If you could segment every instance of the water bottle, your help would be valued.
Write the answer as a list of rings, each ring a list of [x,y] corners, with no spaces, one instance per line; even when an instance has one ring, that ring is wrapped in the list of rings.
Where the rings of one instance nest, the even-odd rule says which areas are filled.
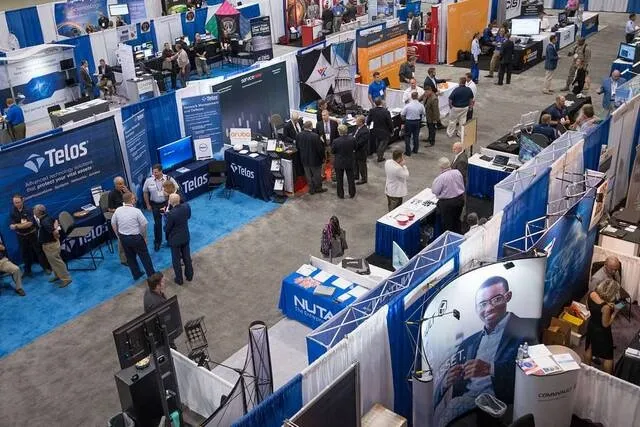
[[[528,358],[529,357],[528,348],[528,344],[529,343],[525,342],[523,348],[523,356],[524,358]]]
[[[524,357],[524,355],[523,344],[519,345],[517,352],[517,361],[521,361]]]

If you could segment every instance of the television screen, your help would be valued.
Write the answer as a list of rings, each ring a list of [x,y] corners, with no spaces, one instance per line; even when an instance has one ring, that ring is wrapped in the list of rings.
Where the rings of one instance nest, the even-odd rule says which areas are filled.
[[[537,155],[542,150],[541,146],[537,144],[532,140],[523,134],[522,133],[520,140],[519,160],[523,163],[531,159]]]
[[[164,303],[151,311],[141,315],[113,331],[113,335],[121,368],[124,369],[133,365],[147,356],[151,353],[150,343],[147,336],[152,335],[153,342],[158,346],[163,345],[168,345],[178,337],[183,331],[179,306],[176,296],[173,296]],[[161,328],[164,325],[169,343],[164,342],[164,337]]]
[[[619,51],[618,54],[618,58],[623,59],[629,61],[635,61],[636,50],[636,46],[634,45],[624,43],[620,43]]]
[[[512,23],[511,34],[516,35],[535,35],[539,34],[540,30],[540,19],[514,19],[510,22]]]
[[[194,157],[193,145],[191,136],[189,136],[158,148],[158,154],[159,160],[164,170],[171,170],[179,167],[192,161]]]
[[[567,16],[566,12],[560,12],[558,15],[558,23],[562,25],[567,23]]]
[[[128,4],[110,4],[109,7],[109,14],[112,16],[121,16],[128,15],[129,13]]]
[[[60,66],[62,71],[64,71],[69,70],[74,68],[74,62],[73,58],[68,58],[70,59],[65,59],[61,61],[60,62]]]
[[[355,362],[345,372],[293,416],[290,421],[300,427],[361,427],[360,397],[359,364]]]

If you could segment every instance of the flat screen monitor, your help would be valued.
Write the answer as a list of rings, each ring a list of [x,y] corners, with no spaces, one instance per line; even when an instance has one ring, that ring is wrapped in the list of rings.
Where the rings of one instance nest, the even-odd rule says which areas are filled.
[[[566,12],[560,12],[558,15],[558,22],[561,26],[562,25],[566,24],[568,20]]]
[[[542,147],[523,134],[521,134],[520,142],[519,159],[522,164],[530,160],[542,151]]]
[[[510,22],[512,23],[511,34],[518,35],[535,35],[539,34],[540,30],[540,19],[534,18],[529,18],[527,19],[514,19]]]
[[[110,4],[109,7],[109,14],[112,16],[120,16],[129,15],[129,11],[128,4],[124,3],[126,4]]]
[[[635,61],[636,53],[636,46],[634,45],[629,44],[625,43],[620,43],[619,51],[618,54],[618,58],[629,61],[633,62]]]
[[[176,141],[158,148],[158,158],[164,170],[170,170],[178,168],[192,161],[194,157],[193,145],[191,136],[189,136]]]
[[[356,362],[291,418],[291,422],[300,427],[361,427],[360,397],[359,364]]]
[[[144,51],[143,51],[145,59],[149,59],[149,58],[153,57],[153,53],[152,49],[144,49]]]
[[[70,59],[65,59],[61,61],[60,62],[60,66],[62,71],[64,71],[75,68],[74,67],[74,59],[72,58],[68,58]]]
[[[125,369],[133,365],[147,356],[151,353],[151,341],[157,346],[168,345],[178,337],[183,331],[180,311],[176,295],[151,311],[141,315],[113,331],[113,335],[121,369]],[[166,330],[169,343],[165,343],[162,325]]]

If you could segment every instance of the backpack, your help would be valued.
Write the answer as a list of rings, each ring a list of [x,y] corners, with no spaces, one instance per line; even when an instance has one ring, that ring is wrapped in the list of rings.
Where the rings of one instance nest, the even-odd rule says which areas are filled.
[[[321,253],[326,257],[340,257],[344,255],[344,250],[349,249],[346,240],[346,232],[340,228],[339,220],[336,216],[332,216],[329,221],[322,230],[321,241]]]

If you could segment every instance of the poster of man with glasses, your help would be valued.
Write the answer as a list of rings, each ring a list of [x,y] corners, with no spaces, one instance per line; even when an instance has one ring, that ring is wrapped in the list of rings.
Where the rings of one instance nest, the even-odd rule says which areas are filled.
[[[517,350],[526,341],[529,345],[537,343],[537,327],[542,311],[546,257],[522,259],[488,265],[463,274],[442,288],[431,300],[425,310],[424,319],[435,315],[434,319],[423,324],[423,370],[428,363],[432,370],[434,383],[433,400],[435,426],[447,426],[453,421],[467,416],[476,409],[475,398],[484,393],[489,393],[508,405],[513,403]],[[460,320],[446,314],[456,309],[460,314]]]

